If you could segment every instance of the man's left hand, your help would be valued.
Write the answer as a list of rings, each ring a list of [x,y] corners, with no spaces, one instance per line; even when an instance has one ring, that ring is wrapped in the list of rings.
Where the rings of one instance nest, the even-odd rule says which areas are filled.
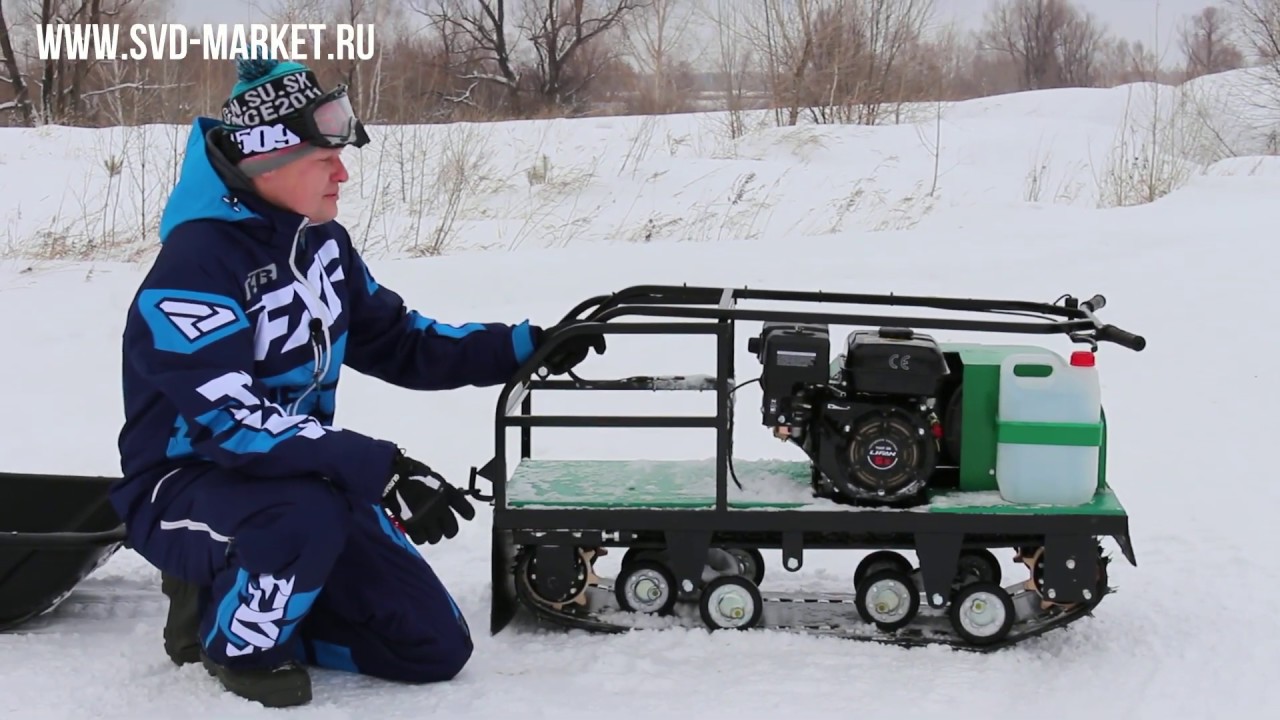
[[[458,518],[471,521],[475,516],[475,511],[464,492],[450,484],[430,467],[421,462],[408,457],[401,450],[394,460],[387,488],[384,493],[383,504],[389,508],[400,522],[414,544],[437,544],[443,539],[455,537],[459,531]]]

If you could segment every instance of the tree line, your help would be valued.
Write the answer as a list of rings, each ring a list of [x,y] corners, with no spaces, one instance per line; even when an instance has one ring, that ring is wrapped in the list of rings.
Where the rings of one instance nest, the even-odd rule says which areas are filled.
[[[1025,90],[1070,87],[1107,87],[1138,81],[1179,82],[1248,65],[1269,68],[1280,85],[1280,0],[1225,0],[1183,20],[1175,48],[1159,48],[1117,37],[1092,14],[1069,0],[993,0],[975,31],[939,22],[934,0],[277,0],[259,8],[270,22],[358,23],[375,26],[375,54],[370,60],[309,60],[324,84],[347,83],[357,112],[370,124],[403,124],[771,108],[782,125],[801,121],[871,123],[888,120],[902,103],[959,100]],[[172,21],[157,0],[0,0],[0,126],[54,125],[92,126],[187,123],[194,114],[216,114],[236,78],[229,63],[203,60],[196,51],[178,60],[41,60],[36,49],[36,28],[49,25]],[[334,47],[331,32],[324,47],[311,49],[322,57]]]

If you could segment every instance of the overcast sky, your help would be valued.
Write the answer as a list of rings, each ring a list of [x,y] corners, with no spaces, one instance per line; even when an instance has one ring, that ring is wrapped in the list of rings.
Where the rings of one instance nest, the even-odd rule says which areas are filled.
[[[1178,26],[1182,19],[1219,0],[1074,0],[1075,4],[1092,12],[1118,36],[1142,41],[1150,48],[1158,38],[1160,48],[1171,48],[1170,58],[1176,51],[1175,39]],[[277,0],[176,0],[170,0],[173,20],[185,23],[224,22],[247,22],[264,21],[263,17],[251,8],[255,5],[273,8]],[[934,0],[938,19],[955,20],[964,27],[972,28],[981,22],[983,11],[989,7],[991,0]]]

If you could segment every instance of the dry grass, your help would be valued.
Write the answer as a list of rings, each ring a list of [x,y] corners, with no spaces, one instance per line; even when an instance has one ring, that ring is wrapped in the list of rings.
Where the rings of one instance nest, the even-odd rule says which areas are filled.
[[[1206,124],[1196,110],[1195,98],[1188,91],[1153,84],[1133,86],[1130,90],[1122,124],[1102,166],[1093,168],[1098,190],[1098,206],[1102,208],[1124,207],[1154,202],[1181,187],[1204,167],[1199,161],[1210,135]]]

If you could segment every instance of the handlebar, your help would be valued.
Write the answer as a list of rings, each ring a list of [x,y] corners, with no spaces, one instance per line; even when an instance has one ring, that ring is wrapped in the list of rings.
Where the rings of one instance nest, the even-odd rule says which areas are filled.
[[[1142,351],[1146,345],[1146,341],[1144,337],[1121,329],[1113,325],[1103,325],[1097,332],[1096,338],[1100,341],[1107,341],[1115,343],[1123,347],[1136,351]]]
[[[1146,346],[1146,341],[1144,337],[1121,329],[1113,325],[1102,323],[1092,314],[1106,306],[1106,298],[1100,294],[1096,294],[1088,300],[1079,303],[1079,307],[1098,328],[1095,335],[1096,340],[1100,342],[1111,342],[1135,351],[1142,351]]]

